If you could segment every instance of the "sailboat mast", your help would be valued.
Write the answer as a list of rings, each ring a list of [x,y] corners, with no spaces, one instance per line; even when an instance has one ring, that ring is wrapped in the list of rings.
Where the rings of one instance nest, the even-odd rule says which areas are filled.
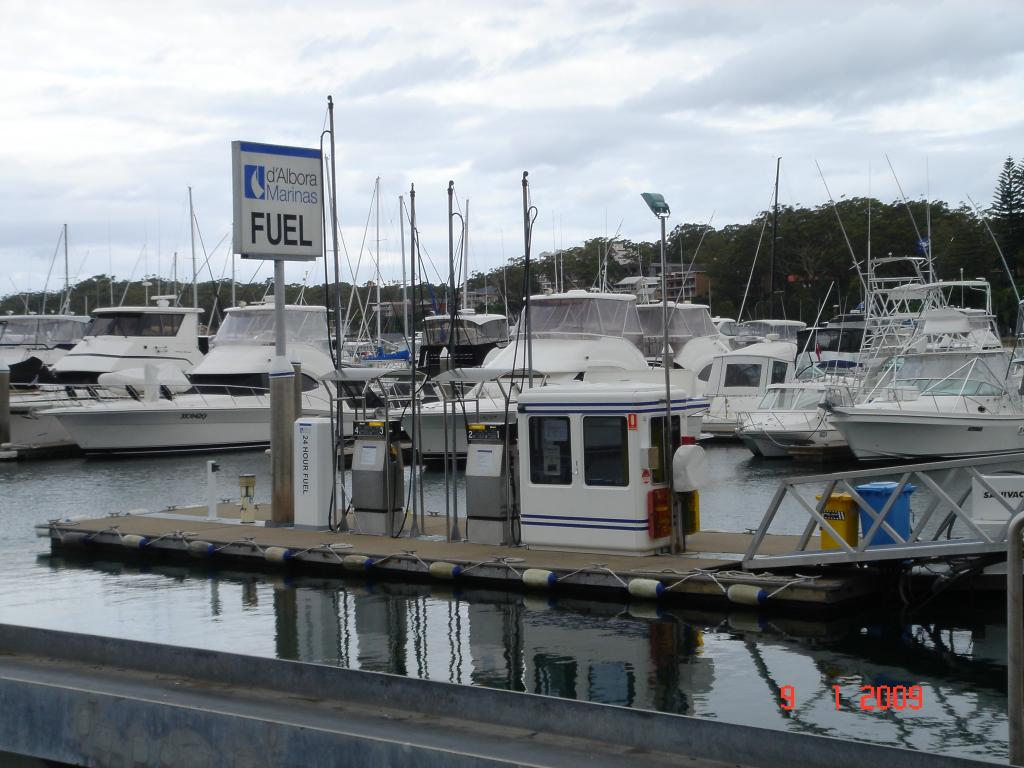
[[[65,288],[63,302],[62,300],[61,315],[69,310],[70,297],[69,278],[68,240],[68,228],[67,223],[64,223],[64,238],[63,236],[64,244]]]
[[[190,226],[191,251],[192,261],[193,283],[193,308],[198,308],[198,293],[197,274],[195,244],[195,227],[193,203],[191,186],[188,187],[189,204]]]
[[[777,164],[774,191],[773,213],[772,236],[769,269],[769,290],[768,313],[768,317],[774,317],[773,312],[775,293],[775,258],[777,234],[778,214],[778,188],[781,157],[777,157]]]
[[[402,195],[399,195],[399,202],[400,244],[401,250],[402,278],[402,303],[403,325],[403,333],[407,346],[409,343],[409,324],[406,271],[405,252],[404,221],[404,200]]]
[[[378,349],[381,345],[381,304],[380,281],[381,277],[380,270],[380,212],[379,207],[380,183],[380,177],[378,176],[375,183],[376,233],[376,327],[376,342]]]
[[[533,388],[533,354],[530,315],[530,297],[531,291],[530,272],[531,230],[528,171],[523,170],[522,179],[522,192],[524,239],[524,301],[523,320],[526,343],[527,366],[529,379],[529,388]]]
[[[328,105],[330,132],[330,157],[331,161],[330,194],[334,279],[333,302],[335,337],[335,361],[338,369],[341,370],[341,356],[344,340],[344,333],[348,328],[342,329],[340,282],[340,276],[337,209],[335,147],[334,108],[332,95],[328,95]],[[343,433],[339,418],[338,435]],[[353,275],[353,293],[355,288]]]
[[[465,218],[463,224],[463,285],[461,305],[464,308],[468,308],[468,286],[469,264],[469,200],[467,197],[465,204]]]
[[[929,270],[929,279],[934,283],[935,277],[932,247],[931,217],[930,202],[930,172],[928,159],[926,156],[926,225],[927,239],[926,252]]]

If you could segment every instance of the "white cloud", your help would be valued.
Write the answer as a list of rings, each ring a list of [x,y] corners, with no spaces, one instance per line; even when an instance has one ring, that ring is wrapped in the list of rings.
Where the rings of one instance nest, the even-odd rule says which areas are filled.
[[[186,187],[192,185],[206,241],[211,246],[230,226],[229,142],[237,138],[312,145],[324,127],[326,94],[337,100],[339,193],[346,240],[356,259],[374,179],[381,175],[385,274],[398,277],[397,197],[415,183],[424,245],[438,262],[446,258],[445,188],[455,178],[460,199],[471,198],[475,268],[489,267],[521,251],[521,170],[530,169],[534,201],[541,212],[536,240],[548,249],[553,220],[565,245],[618,226],[632,239],[654,238],[656,229],[638,194],[650,188],[664,192],[673,205],[673,221],[704,221],[716,210],[715,224],[750,220],[766,205],[776,156],[783,155],[784,202],[816,205],[826,198],[813,161],[820,160],[835,194],[866,194],[870,166],[873,194],[891,200],[896,194],[883,155],[891,155],[906,189],[958,202],[968,195],[987,200],[1003,157],[1019,155],[1024,115],[1016,4],[951,1],[942,3],[680,2],[661,9],[639,2],[536,2],[505,4],[410,2],[323,4],[187,1],[173,4],[6,2],[7,33],[0,57],[0,232],[0,256],[19,285],[41,287],[61,222],[70,223],[73,265],[85,259],[84,272],[136,273],[187,249]]]

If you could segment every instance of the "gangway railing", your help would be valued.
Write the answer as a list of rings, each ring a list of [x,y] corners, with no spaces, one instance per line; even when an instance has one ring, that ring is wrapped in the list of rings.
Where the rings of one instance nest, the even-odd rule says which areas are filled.
[[[1024,509],[1024,494],[1018,499],[1009,499],[993,486],[985,472],[1008,472],[1024,474],[1024,451],[994,456],[875,468],[792,478],[781,481],[743,559],[743,569],[939,558],[1006,552],[1009,522]],[[762,548],[787,499],[808,518],[794,551],[781,554],[762,554]],[[855,545],[851,545],[823,514],[832,495],[846,492],[870,525]],[[906,536],[893,528],[887,517],[909,484],[928,491],[931,497]],[[1006,521],[999,527],[978,525],[974,518],[972,496],[975,484],[1006,509]],[[884,477],[897,478],[896,483],[881,509],[874,509],[857,490],[859,483]],[[836,545],[835,549],[814,548],[812,538],[818,529],[829,532]],[[893,543],[875,544],[876,535],[884,532]],[[965,531],[963,535],[954,527],[959,523]]]

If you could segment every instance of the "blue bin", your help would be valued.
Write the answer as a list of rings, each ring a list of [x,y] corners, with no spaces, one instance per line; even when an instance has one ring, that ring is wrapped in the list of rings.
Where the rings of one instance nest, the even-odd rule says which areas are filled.
[[[894,502],[885,519],[890,527],[906,540],[909,536],[911,529],[910,496],[917,488],[909,483],[903,487],[900,498]],[[880,512],[898,486],[897,482],[885,481],[863,484],[856,487],[856,491],[874,511]],[[880,527],[867,544],[867,547],[899,543]],[[860,518],[862,537],[866,537],[869,531],[875,520],[861,507]]]

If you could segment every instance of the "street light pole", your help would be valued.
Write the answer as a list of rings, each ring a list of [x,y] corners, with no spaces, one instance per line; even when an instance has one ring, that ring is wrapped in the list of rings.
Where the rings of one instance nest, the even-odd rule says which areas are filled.
[[[662,195],[655,193],[642,193],[643,198],[652,212],[660,220],[661,248],[661,279],[663,334],[662,359],[665,385],[665,405],[664,426],[662,432],[661,461],[668,485],[671,523],[670,546],[672,554],[678,554],[678,529],[671,457],[672,411],[669,330],[669,315],[667,285],[666,228],[666,220],[670,214],[670,208]]]

